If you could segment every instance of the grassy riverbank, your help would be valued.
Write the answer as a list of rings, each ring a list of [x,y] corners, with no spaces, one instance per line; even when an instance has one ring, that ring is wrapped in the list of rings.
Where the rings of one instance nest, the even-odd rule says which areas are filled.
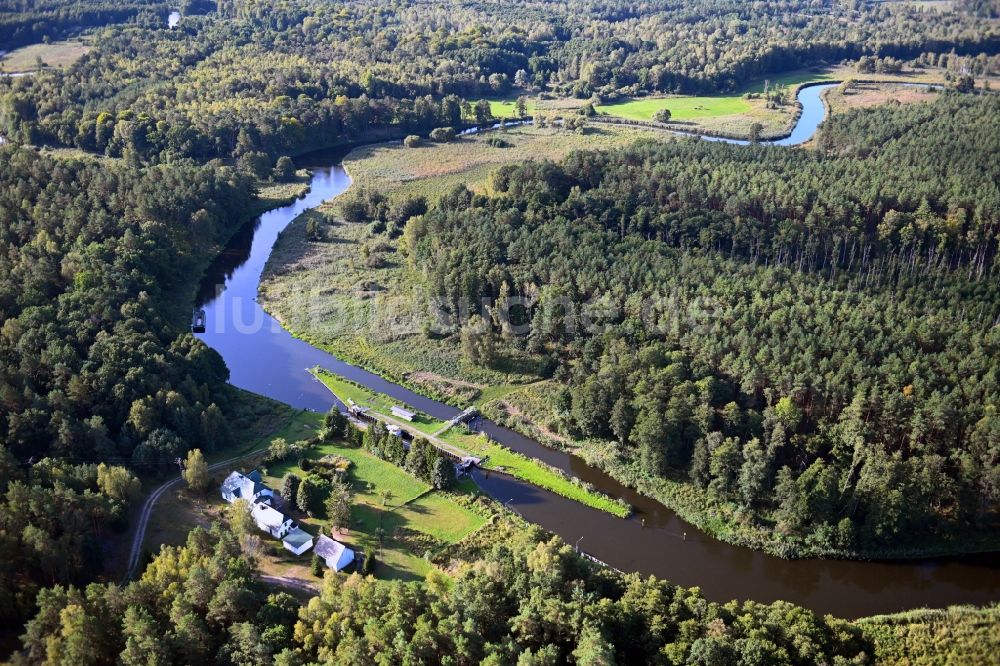
[[[419,272],[408,266],[399,242],[371,235],[366,225],[344,223],[339,217],[336,199],[298,218],[281,234],[268,261],[260,287],[260,303],[294,335],[351,362],[421,392],[450,403],[463,405],[498,395],[538,379],[535,371],[540,359],[520,352],[506,354],[490,369],[465,363],[456,346],[429,339],[423,332],[426,298]],[[510,145],[504,149],[489,145],[485,136],[468,136],[446,144],[429,144],[409,150],[397,142],[362,147],[349,154],[344,163],[354,182],[353,187],[370,187],[395,200],[408,196],[425,196],[431,203],[457,184],[464,183],[476,191],[489,192],[491,174],[501,166],[531,159],[561,159],[572,151],[585,148],[614,148],[641,138],[670,138],[666,133],[633,127],[589,127],[586,136],[551,128],[518,127],[494,134]],[[324,237],[322,242],[311,241],[305,233],[308,219],[319,221]]]
[[[591,507],[602,510],[622,518],[627,517],[632,510],[626,504],[595,491],[579,480],[559,470],[534,459],[510,450],[480,434],[471,433],[461,424],[441,433],[446,424],[406,405],[417,414],[412,423],[399,424],[425,435],[432,443],[450,446],[483,459],[483,468],[502,472]],[[365,407],[385,420],[392,421],[391,406],[404,404],[345,379],[327,372],[322,371],[314,373],[345,405],[349,400],[358,405]]]
[[[488,369],[464,361],[457,334],[430,335],[424,328],[426,299],[421,287],[424,278],[416,267],[409,266],[405,240],[371,233],[367,226],[341,222],[334,203],[317,213],[324,224],[324,242],[312,242],[306,238],[303,218],[293,223],[279,240],[265,273],[260,297],[265,306],[293,333],[350,361],[432,397],[460,405],[474,403],[484,406],[486,413],[537,439],[575,452],[624,483],[676,510],[681,517],[722,541],[756,548],[785,557],[910,557],[989,549],[992,541],[980,536],[912,547],[873,551],[834,551],[826,544],[784,533],[768,520],[756,522],[736,504],[711,501],[705,492],[684,478],[650,479],[640,474],[634,461],[624,459],[609,442],[575,441],[560,431],[551,388],[538,373],[540,358],[498,342],[498,362]],[[358,150],[345,161],[357,184],[369,186],[394,198],[424,194],[431,201],[458,182],[467,182],[478,191],[489,192],[489,173],[503,162],[504,148],[488,152],[482,136],[446,144],[408,150],[397,143]],[[515,128],[503,134],[529,153],[533,147],[559,154],[577,135],[549,129]],[[633,135],[610,133],[597,135],[614,142]]]
[[[994,605],[983,608],[958,606],[940,610],[920,609],[903,613],[859,619],[856,623],[875,647],[874,658],[878,664],[895,665],[996,664],[1000,647],[1000,606]]]

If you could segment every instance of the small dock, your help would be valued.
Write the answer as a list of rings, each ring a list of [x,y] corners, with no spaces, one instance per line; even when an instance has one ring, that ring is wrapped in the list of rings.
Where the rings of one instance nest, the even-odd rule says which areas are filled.
[[[206,330],[206,314],[204,309],[198,309],[193,312],[191,329],[193,333],[204,333]]]

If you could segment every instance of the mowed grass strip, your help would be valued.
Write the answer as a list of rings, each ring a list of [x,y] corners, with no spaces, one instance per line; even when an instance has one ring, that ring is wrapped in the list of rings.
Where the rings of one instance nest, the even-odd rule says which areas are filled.
[[[625,504],[600,493],[590,490],[578,482],[545,465],[534,459],[490,441],[484,435],[464,433],[459,429],[451,429],[439,437],[446,442],[464,449],[485,458],[483,468],[500,471],[590,507],[605,511],[619,517],[624,518],[631,514],[631,508]]]
[[[653,119],[654,114],[661,109],[668,109],[671,113],[671,120],[686,120],[733,115],[750,112],[751,104],[740,96],[731,96],[719,97],[699,96],[697,97],[668,97],[635,99],[597,107],[599,112],[627,119],[648,121]]]
[[[311,371],[342,403],[347,404],[348,399],[359,405],[385,416],[392,418],[391,410],[392,406],[401,406],[415,413],[415,417],[407,426],[426,434],[431,434],[443,427],[444,423],[412,408],[383,394],[372,392],[355,383],[321,369]]]
[[[469,434],[460,427],[451,429],[438,436],[440,440],[486,459],[483,466],[488,469],[502,469],[513,476],[591,507],[606,511],[620,517],[627,517],[631,511],[628,506],[597,492],[588,489],[554,469],[547,466],[534,459],[506,448],[478,434]],[[323,372],[318,374],[322,382],[344,402],[348,396],[359,404],[375,404],[384,401],[385,397],[341,378]],[[426,420],[427,416],[423,416],[422,432],[433,432],[444,426],[444,421]]]

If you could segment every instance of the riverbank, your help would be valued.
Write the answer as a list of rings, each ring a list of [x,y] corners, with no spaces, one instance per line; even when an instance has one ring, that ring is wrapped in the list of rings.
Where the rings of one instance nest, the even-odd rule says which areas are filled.
[[[391,422],[427,439],[433,444],[459,455],[465,453],[482,459],[481,468],[507,474],[588,506],[625,518],[631,513],[631,508],[624,502],[604,495],[563,471],[513,451],[491,440],[483,434],[471,432],[463,423],[450,427],[446,421],[435,419],[412,407],[330,373],[321,370],[313,372],[343,405],[355,404],[365,408],[382,420]],[[398,422],[391,414],[391,406],[403,406],[416,412],[413,421],[406,423]]]
[[[838,548],[776,529],[776,525],[752,521],[738,505],[710,501],[705,492],[682,478],[650,479],[638,473],[632,464],[620,458],[609,443],[575,441],[547,426],[555,407],[534,399],[522,400],[512,412],[500,408],[540,389],[533,385],[542,380],[537,371],[544,359],[500,345],[497,364],[487,369],[464,361],[456,335],[427,335],[422,328],[426,302],[419,271],[407,264],[406,235],[399,240],[371,234],[365,225],[346,223],[338,218],[336,201],[317,210],[325,236],[320,243],[306,238],[303,219],[296,220],[282,233],[270,258],[261,284],[260,301],[294,336],[423,395],[456,406],[478,405],[494,420],[558,450],[578,455],[622,484],[675,510],[681,518],[716,539],[784,558],[878,559],[919,558],[994,550],[996,544],[984,535],[892,549]],[[488,191],[490,173],[501,164],[505,149],[484,152],[482,137],[415,149],[383,144],[350,153],[345,162],[355,179],[355,186],[377,190],[396,202],[404,197],[424,196],[431,202],[462,180],[478,191]],[[575,135],[553,130],[517,127],[502,134],[515,146],[539,146],[539,132],[550,132],[562,142]]]
[[[588,464],[603,471],[620,483],[670,508],[685,522],[723,542],[752,549],[785,559],[830,559],[872,561],[912,560],[995,552],[1000,550],[1000,537],[990,530],[949,540],[890,548],[874,548],[838,549],[817,540],[783,533],[772,523],[754,523],[739,504],[715,500],[705,491],[680,474],[665,478],[651,478],[641,473],[636,465],[623,459],[612,442],[577,440],[561,435],[544,425],[555,411],[548,397],[552,392],[527,388],[480,406],[481,412],[489,419],[535,440],[550,448],[563,451],[581,458]]]

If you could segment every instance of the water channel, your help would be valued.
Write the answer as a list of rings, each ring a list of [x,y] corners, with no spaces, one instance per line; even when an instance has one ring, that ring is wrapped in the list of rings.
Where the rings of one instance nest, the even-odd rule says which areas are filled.
[[[474,476],[483,490],[534,522],[617,569],[655,575],[685,586],[697,586],[712,600],[749,599],[767,603],[781,598],[819,612],[850,618],[926,606],[939,607],[959,603],[983,603],[1000,600],[1000,555],[988,554],[936,560],[896,562],[870,562],[827,560],[786,560],[716,540],[684,522],[662,504],[642,496],[570,454],[545,447],[533,440],[487,421],[480,427],[500,443],[560,468],[588,482],[609,495],[624,498],[636,511],[625,521],[504,475],[479,471]],[[270,211],[242,229],[206,273],[197,304],[206,311],[207,330],[198,337],[220,353],[230,370],[230,383],[301,408],[324,412],[336,403],[332,394],[306,371],[316,365],[413,406],[438,419],[448,419],[460,410],[410,391],[291,336],[256,301],[261,274],[280,232],[300,214],[345,192],[352,181],[341,165],[342,153],[316,153],[299,161],[313,171],[310,192],[292,204]],[[794,146],[810,139],[826,113],[820,95],[828,85],[801,88],[798,98],[804,109],[790,136],[776,144]]]

